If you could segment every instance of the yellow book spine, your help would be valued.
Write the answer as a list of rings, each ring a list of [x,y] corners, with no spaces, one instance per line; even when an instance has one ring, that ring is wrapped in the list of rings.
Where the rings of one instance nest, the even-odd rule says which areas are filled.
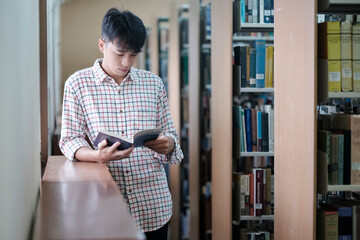
[[[360,92],[360,23],[359,23],[352,25],[352,63],[353,83],[353,87],[354,91],[359,92]]]
[[[270,45],[272,46],[269,46],[269,83],[270,87],[274,87],[273,77],[274,71],[274,46]]]
[[[352,71],[352,65],[351,61],[352,57],[352,43],[351,30],[352,26],[351,22],[347,21],[343,21],[345,22],[341,22],[341,27],[340,25],[341,31],[340,37],[341,51],[341,79],[342,91],[352,91],[353,82]]]
[[[341,55],[340,32],[340,22],[327,22],[327,52],[328,58],[326,59],[333,60],[339,60],[341,59]]]
[[[333,92],[340,92],[341,90],[341,61],[339,60],[328,60],[328,91]]]

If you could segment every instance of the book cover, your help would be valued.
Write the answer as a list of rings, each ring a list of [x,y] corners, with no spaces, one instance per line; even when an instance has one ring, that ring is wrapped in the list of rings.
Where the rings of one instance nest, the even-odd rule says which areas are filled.
[[[352,238],[352,207],[348,206],[344,204],[336,203],[332,203],[322,204],[325,208],[339,212],[338,213],[338,239],[351,240]]]
[[[98,144],[104,140],[107,140],[107,145],[110,146],[117,142],[121,142],[121,145],[116,149],[121,150],[127,149],[133,146],[135,147],[139,147],[143,146],[146,141],[157,139],[161,132],[161,128],[157,128],[155,129],[148,129],[140,131],[135,134],[134,134],[132,139],[130,139],[124,136],[111,132],[104,130],[100,130],[94,142],[94,146],[98,147]]]
[[[256,87],[256,49],[254,48],[250,48],[250,87]]]
[[[252,124],[251,113],[251,109],[247,108],[248,109],[244,109],[245,119],[246,138],[247,153],[248,152],[252,152],[252,129],[251,122]]]
[[[360,23],[357,23],[352,26],[352,61],[353,81],[353,87],[354,91],[359,92],[360,92]]]
[[[257,88],[261,88],[265,87],[265,40],[257,40],[255,41],[256,53],[256,86]]]
[[[360,115],[352,114],[333,114],[333,127],[334,129],[343,130],[350,130],[351,132],[351,184],[360,184]]]
[[[340,34],[341,56],[341,81],[342,91],[352,91],[353,84],[352,77],[352,36],[351,38],[352,23],[349,21],[342,21],[340,27]]]

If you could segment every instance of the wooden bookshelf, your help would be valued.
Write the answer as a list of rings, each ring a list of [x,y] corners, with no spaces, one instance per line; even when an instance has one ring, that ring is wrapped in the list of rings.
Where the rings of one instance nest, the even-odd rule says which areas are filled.
[[[274,29],[274,24],[272,23],[241,23],[240,27],[242,32],[265,32],[267,31],[272,32]]]
[[[248,41],[261,40],[270,41],[274,41],[274,37],[272,36],[246,36],[238,35],[234,35],[233,37],[233,41]]]
[[[274,156],[274,152],[241,152],[241,157],[266,157],[270,156],[272,157]]]
[[[274,92],[274,88],[241,88],[241,93],[272,93]]]
[[[327,191],[356,191],[354,192],[360,191],[360,185],[328,185],[327,187]]]
[[[360,92],[328,92],[328,98],[360,98]]]

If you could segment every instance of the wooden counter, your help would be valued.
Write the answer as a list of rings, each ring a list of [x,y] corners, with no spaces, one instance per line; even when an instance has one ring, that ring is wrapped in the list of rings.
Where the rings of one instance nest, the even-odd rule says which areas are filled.
[[[111,176],[105,164],[80,162],[72,162],[61,156],[51,156],[48,161],[42,182],[42,191],[37,209],[34,230],[34,239],[99,239],[103,240],[108,239],[145,239],[144,235],[138,231],[135,221],[130,215],[126,204],[121,194]]]

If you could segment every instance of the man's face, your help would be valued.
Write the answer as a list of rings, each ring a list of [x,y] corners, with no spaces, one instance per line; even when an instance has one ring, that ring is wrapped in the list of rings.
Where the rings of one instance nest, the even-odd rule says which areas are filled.
[[[130,52],[119,47],[116,44],[117,41],[111,42],[105,42],[101,38],[99,41],[99,48],[101,52],[102,52],[104,56],[102,64],[102,68],[104,69],[107,74],[116,80],[123,80],[126,76],[129,71],[136,61],[137,59],[138,53]]]

